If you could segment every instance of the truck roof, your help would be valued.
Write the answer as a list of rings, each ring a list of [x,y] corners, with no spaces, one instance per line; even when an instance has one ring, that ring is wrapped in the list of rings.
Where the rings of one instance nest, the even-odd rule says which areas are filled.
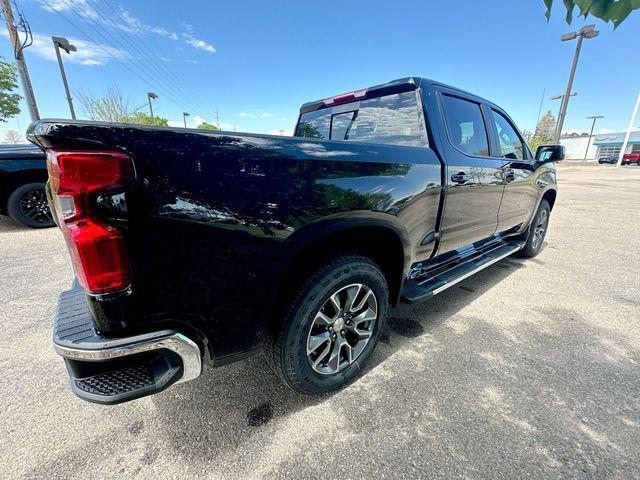
[[[408,91],[417,89],[423,86],[437,85],[469,95],[492,105],[493,103],[474,94],[444,83],[421,77],[413,76],[398,79],[382,84],[334,96],[319,100],[308,102],[302,105],[300,109],[300,113],[304,113],[331,106],[342,101],[351,101],[366,97],[375,97]]]

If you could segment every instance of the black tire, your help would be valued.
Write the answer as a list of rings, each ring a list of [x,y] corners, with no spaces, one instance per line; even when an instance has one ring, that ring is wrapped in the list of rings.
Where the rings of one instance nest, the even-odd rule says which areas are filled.
[[[276,369],[287,385],[297,392],[309,395],[318,395],[339,389],[358,376],[369,359],[375,347],[385,323],[388,311],[388,287],[385,277],[376,264],[365,257],[348,255],[330,261],[311,274],[289,303],[282,329],[268,344],[267,353],[272,359]],[[319,312],[327,306],[334,294],[347,296],[360,285],[350,305],[356,305],[358,295],[363,295],[377,307],[377,318],[369,323],[360,323],[348,320],[350,314],[336,313],[337,320],[331,325],[337,326],[336,332],[328,331],[331,326],[318,325]],[[353,337],[356,347],[341,344],[357,329],[356,324],[367,325],[369,338],[361,347],[360,353],[349,363],[348,354],[357,351],[360,335]],[[327,332],[323,332],[318,335],[328,335],[324,347],[308,354],[308,347],[311,343],[312,333],[318,328],[327,328]],[[329,364],[338,351],[336,372],[317,372],[320,368],[330,369]],[[325,347],[329,349],[325,357],[326,363],[319,361]],[[344,312],[354,311],[345,305]],[[313,354],[319,350],[323,351],[312,359]],[[344,352],[345,364],[340,366]],[[312,361],[320,363],[312,367]],[[376,297],[371,299],[370,293]],[[338,328],[343,329],[336,334]]]
[[[525,258],[532,258],[538,255],[541,250],[548,228],[551,208],[549,204],[544,198],[541,202],[528,230],[527,240],[524,247],[518,252],[518,256]]]
[[[48,206],[45,191],[45,183],[41,182],[33,182],[18,187],[9,195],[7,203],[7,213],[17,222],[27,227],[34,228],[47,228],[55,225]]]

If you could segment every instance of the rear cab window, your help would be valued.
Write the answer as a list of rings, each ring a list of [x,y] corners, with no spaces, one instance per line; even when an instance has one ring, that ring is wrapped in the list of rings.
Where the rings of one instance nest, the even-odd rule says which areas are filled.
[[[428,143],[421,105],[417,91],[407,91],[323,108],[302,114],[295,132],[295,136],[322,139],[422,147],[427,147]]]
[[[485,157],[489,156],[489,142],[484,120],[480,104],[472,101],[447,94],[442,94],[442,100],[450,143],[459,150],[467,155]]]

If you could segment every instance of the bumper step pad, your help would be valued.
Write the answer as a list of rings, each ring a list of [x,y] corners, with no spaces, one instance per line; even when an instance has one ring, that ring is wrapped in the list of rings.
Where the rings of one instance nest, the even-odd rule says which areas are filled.
[[[64,358],[70,378],[71,388],[76,395],[85,400],[103,404],[115,404],[143,397],[163,390],[175,383],[190,380],[197,377],[201,370],[201,356],[199,347],[188,338],[172,330],[165,330],[125,337],[106,337],[96,332],[83,290],[77,287],[60,295],[54,323],[53,343],[56,350]]]
[[[74,380],[77,388],[90,394],[105,396],[113,396],[143,389],[155,387],[155,382],[153,377],[146,365],[139,365],[141,366],[131,367],[77,380]]]

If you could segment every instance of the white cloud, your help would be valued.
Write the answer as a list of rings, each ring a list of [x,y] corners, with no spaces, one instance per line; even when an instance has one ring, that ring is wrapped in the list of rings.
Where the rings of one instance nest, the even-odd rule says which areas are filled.
[[[41,0],[40,4],[42,8],[50,12],[64,12],[68,11],[80,14],[92,20],[97,20],[101,17],[94,9],[87,4],[86,0],[76,0],[72,1],[66,0],[49,0],[46,2]]]
[[[600,128],[598,131],[599,134],[609,134],[614,132],[615,131],[607,128]]]
[[[238,116],[248,118],[258,118],[265,119],[273,117],[275,114],[271,112],[258,111],[256,112],[242,112],[238,113]]]
[[[215,53],[216,51],[215,47],[211,44],[188,33],[182,33],[182,37],[184,38],[186,43],[198,49],[205,51],[209,53]]]
[[[68,36],[69,42],[77,47],[77,51],[68,55],[62,52],[64,62],[80,64],[90,66],[97,66],[104,65],[115,58],[121,60],[126,58],[125,52],[104,44],[96,44]],[[57,61],[55,52],[50,35],[44,34],[33,33],[33,44],[25,50],[29,54],[34,54],[47,60]],[[0,31],[0,35],[8,37],[7,29],[3,28]]]
[[[186,31],[180,34],[169,30],[161,26],[149,25],[145,23],[123,7],[118,7],[119,15],[114,14],[110,7],[98,6],[94,8],[95,3],[90,4],[85,0],[40,0],[40,6],[50,12],[66,13],[73,15],[78,14],[93,22],[99,23],[110,28],[135,35],[141,35],[155,34],[177,42],[181,39],[186,43],[197,49],[212,53],[216,52],[215,47],[210,43],[193,35],[195,27],[182,21],[181,24]]]

